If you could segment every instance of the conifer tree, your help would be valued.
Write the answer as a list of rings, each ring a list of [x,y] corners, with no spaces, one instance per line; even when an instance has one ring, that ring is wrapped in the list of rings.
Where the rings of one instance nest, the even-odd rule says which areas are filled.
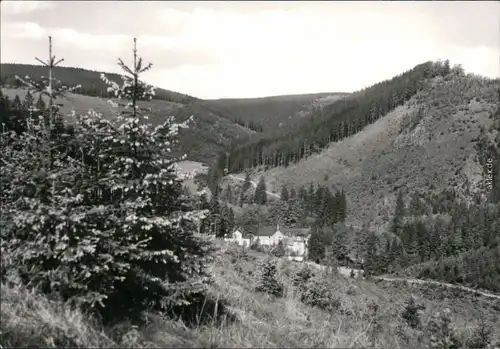
[[[246,171],[244,182],[242,186],[242,191],[243,193],[250,189],[252,185],[251,182],[250,174],[247,172]]]
[[[240,192],[240,196],[238,201],[238,205],[242,208],[245,201],[245,193],[242,188],[242,190]]]
[[[234,202],[233,194],[231,185],[229,184],[228,184],[226,192],[226,200],[231,204],[235,203]]]
[[[23,103],[26,110],[30,108],[31,107],[33,107],[34,103],[34,98],[29,90],[26,93]]]
[[[316,225],[312,228],[311,232],[311,236],[308,243],[308,258],[312,261],[317,263],[321,262],[324,258],[325,254],[325,237],[322,228]]]
[[[336,193],[334,201],[335,202],[336,222],[344,222],[346,217],[346,209],[347,211],[345,194],[343,190],[340,190],[342,191]]]
[[[335,245],[333,243],[326,245],[324,248],[324,257],[321,263],[328,267],[328,271],[335,272],[338,265],[338,260],[336,252]]]
[[[218,237],[222,237],[226,235],[225,227],[222,221],[221,209],[218,196],[218,190],[215,190],[208,205],[209,207],[209,211],[205,217],[202,221],[202,226],[203,226],[202,230],[205,234],[208,231],[209,234],[214,234]]]
[[[311,201],[312,207],[312,211],[316,217],[319,217],[321,214],[322,205],[323,201],[325,188],[323,186],[319,185],[318,185],[314,194]]]
[[[309,184],[309,188],[308,188],[306,197],[307,199],[310,212],[312,212],[313,208],[315,195],[316,191],[313,183],[312,182]]]
[[[348,250],[348,235],[347,228],[344,223],[340,222],[333,225],[333,242],[335,257],[339,260],[345,260],[348,256],[349,251]]]
[[[133,65],[131,69],[119,58],[119,65],[125,73],[122,87],[110,81],[103,74],[101,77],[119,99],[129,101],[123,106],[130,110],[118,118],[119,126],[110,130],[99,141],[103,146],[99,155],[104,155],[103,176],[110,178],[106,183],[102,183],[102,191],[119,192],[114,196],[113,207],[122,209],[112,217],[120,219],[105,220],[116,228],[117,233],[125,233],[120,240],[115,237],[116,243],[125,243],[132,238],[139,244],[133,260],[126,261],[130,266],[122,283],[115,284],[113,297],[108,297],[108,304],[122,304],[133,309],[141,308],[146,302],[159,308],[187,304],[195,297],[203,293],[209,280],[207,267],[210,262],[211,246],[195,236],[195,231],[188,229],[186,223],[202,217],[205,212],[187,211],[181,196],[182,179],[178,178],[176,172],[176,162],[186,157],[176,158],[171,155],[172,147],[179,129],[187,127],[192,118],[181,124],[175,122],[173,117],[169,117],[165,123],[151,131],[147,116],[142,113],[147,108],[141,108],[141,100],[151,100],[155,92],[151,87],[140,80],[140,75],[151,68],[151,64],[145,65],[137,54],[136,39],[134,39],[133,58]],[[128,294],[134,295],[132,305],[129,299],[123,297]],[[150,290],[154,290],[154,294],[144,292],[145,285]],[[182,272],[178,267],[182,264]]]
[[[258,276],[259,280],[258,285],[255,290],[259,292],[267,293],[279,298],[283,296],[284,288],[282,284],[276,279],[277,269],[277,264],[275,259],[268,258],[270,259],[263,261],[260,266],[260,272]]]
[[[377,249],[377,237],[374,232],[369,232],[367,236],[365,257],[363,262],[365,275],[372,275],[376,274],[379,270],[379,263]]]
[[[409,208],[410,212],[409,213],[414,216],[420,216],[424,214],[426,214],[426,209],[424,205],[422,204],[421,199],[422,199],[420,193],[416,192],[412,195]]]
[[[11,109],[15,111],[21,111],[22,107],[22,104],[20,99],[17,93],[13,100],[11,105]]]
[[[289,195],[287,187],[284,184],[282,187],[280,198],[282,201],[287,202],[289,199]]]
[[[286,255],[286,249],[283,240],[280,240],[277,245],[273,247],[270,252],[273,256],[280,258]]]
[[[230,207],[228,207],[228,215],[227,219],[228,223],[228,227],[230,232],[234,230],[235,226],[235,215],[234,210]]]
[[[301,186],[298,191],[297,195],[299,200],[300,200],[304,203],[306,202],[307,198],[307,191],[305,187],[303,186]]]
[[[267,198],[266,185],[264,176],[261,176],[256,188],[255,193],[254,202],[257,204],[261,205],[265,205],[267,201]]]
[[[391,227],[391,232],[399,236],[401,233],[403,227],[404,221],[405,212],[405,208],[402,191],[400,190],[397,195],[396,200],[395,211],[394,216],[392,220]]]
[[[43,99],[41,94],[40,94],[37,100],[36,105],[36,109],[41,112],[45,111],[46,107],[46,104]]]

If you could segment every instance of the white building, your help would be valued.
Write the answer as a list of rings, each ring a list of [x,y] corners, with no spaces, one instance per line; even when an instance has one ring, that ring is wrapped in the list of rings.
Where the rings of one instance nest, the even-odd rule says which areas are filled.
[[[252,241],[252,237],[251,235],[247,235],[242,232],[240,228],[236,228],[231,237],[228,237],[224,239],[226,241],[233,242],[241,246],[245,246],[248,247],[251,245]]]
[[[251,234],[245,234],[241,228],[236,228],[231,237],[225,238],[225,240],[233,242],[241,246],[245,246],[249,247],[253,243],[258,240],[259,244],[262,245],[271,247],[277,245],[281,240],[285,245],[287,252],[297,259],[303,259],[303,257],[307,255],[307,245],[310,233],[310,228],[280,228],[279,224],[275,227],[269,226],[261,227],[255,235]]]
[[[282,240],[286,237],[285,236],[280,230],[279,226],[278,224],[277,228],[271,227],[273,226],[268,226],[260,228],[257,233],[254,237],[254,240],[258,238],[261,245],[272,246],[276,245]]]

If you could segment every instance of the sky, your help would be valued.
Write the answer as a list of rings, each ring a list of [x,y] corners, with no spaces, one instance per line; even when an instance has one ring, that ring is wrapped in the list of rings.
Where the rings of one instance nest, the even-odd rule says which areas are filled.
[[[48,36],[52,35],[54,55],[64,59],[64,66],[119,73],[121,69],[115,64],[120,56],[126,64],[132,62],[133,37],[137,37],[139,54],[154,67],[142,79],[156,86],[206,99],[227,98],[246,98],[277,95],[324,92],[352,92],[392,77],[428,60],[449,59],[452,64],[461,64],[466,71],[494,78],[500,76],[500,1],[421,1],[409,2],[387,1],[263,2],[157,1],[23,1],[3,0],[1,4],[1,63],[37,64],[34,57],[48,57]]]

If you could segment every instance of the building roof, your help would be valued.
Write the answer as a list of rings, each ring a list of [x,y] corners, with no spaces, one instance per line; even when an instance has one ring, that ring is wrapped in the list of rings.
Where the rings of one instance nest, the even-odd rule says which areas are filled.
[[[283,228],[280,227],[281,232],[285,235],[290,236],[297,236],[306,237],[310,232],[310,228],[287,228],[283,227]]]
[[[310,233],[310,228],[289,228],[277,226],[263,226],[265,227],[260,227],[256,235],[255,236],[271,237],[278,229],[283,235],[291,237],[307,237]]]
[[[255,233],[255,236],[269,237],[273,235],[276,231],[276,227],[274,226],[265,226],[263,227],[259,227],[259,228],[256,235]]]
[[[247,239],[251,238],[252,236],[253,238],[253,234],[246,232],[240,227],[238,227],[238,226],[234,228],[233,233],[233,234],[238,231],[242,234],[242,238]]]

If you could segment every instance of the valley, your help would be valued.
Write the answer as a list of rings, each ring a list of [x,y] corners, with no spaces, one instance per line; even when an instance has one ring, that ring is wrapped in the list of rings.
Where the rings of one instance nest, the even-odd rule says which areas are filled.
[[[77,68],[53,69],[63,85],[82,83],[81,93],[69,93],[62,99],[33,97],[11,77],[41,73],[39,66],[2,64],[0,113],[2,124],[2,198],[6,213],[2,220],[2,312],[1,346],[36,345],[86,347],[270,347],[497,348],[500,343],[500,199],[500,81],[466,73],[461,67],[429,61],[360,91],[239,99],[205,100],[161,88],[152,100],[141,101],[138,87],[129,98],[143,110],[147,108],[148,122],[155,127],[165,123],[170,129],[160,134],[138,127],[140,113],[108,102],[118,102],[99,79],[99,73]],[[277,226],[307,229],[306,263],[289,261],[283,243],[263,245],[257,242],[244,247],[227,241],[237,229],[249,236]],[[60,103],[58,123],[43,123],[51,114],[45,109],[51,100]],[[189,128],[179,130],[169,115],[183,121],[194,115]],[[97,123],[89,109],[111,122]],[[134,86],[145,88],[136,69]],[[124,122],[119,113],[132,115]],[[494,175],[486,180],[489,167]],[[54,132],[38,132],[48,127]]]

